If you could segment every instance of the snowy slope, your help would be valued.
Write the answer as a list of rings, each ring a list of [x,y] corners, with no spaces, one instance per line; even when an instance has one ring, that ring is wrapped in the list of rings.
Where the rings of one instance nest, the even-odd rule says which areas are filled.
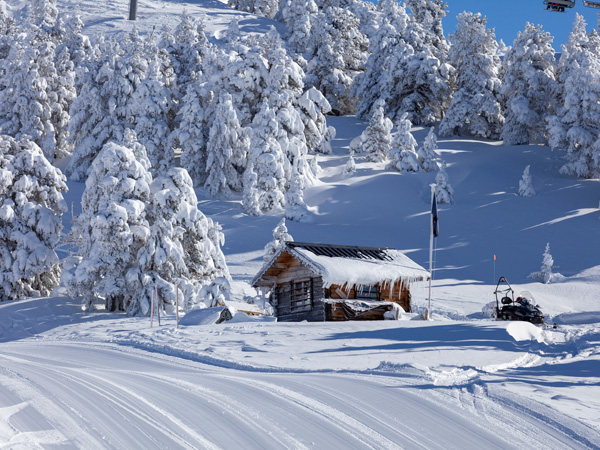
[[[434,321],[406,320],[390,322],[285,324],[253,321],[176,328],[174,317],[163,318],[162,326],[150,328],[150,320],[103,313],[84,314],[77,303],[59,296],[0,304],[0,447],[19,448],[600,448],[600,263],[599,180],[580,180],[560,175],[561,155],[541,146],[508,147],[492,141],[452,139],[437,142],[455,192],[456,204],[441,206],[433,301]],[[366,124],[348,116],[328,119],[337,132],[332,156],[319,157],[319,182],[305,194],[313,213],[306,222],[286,224],[295,240],[398,248],[427,268],[429,185],[436,174],[397,174],[357,156],[357,173],[344,178],[349,142],[363,131]],[[261,267],[263,248],[281,217],[250,217],[244,214],[239,199],[213,200],[199,189],[200,210],[222,224],[226,237],[225,250],[237,298],[251,290],[247,283]],[[234,11],[218,0],[194,1],[140,1],[138,27],[145,32],[176,24],[183,7],[193,14],[206,13],[207,30],[214,40],[233,17],[240,18],[243,32],[262,32],[275,22]],[[505,275],[517,290],[529,290],[557,328],[540,328],[521,323],[508,324],[483,318],[482,308],[494,298],[494,253],[497,257],[495,276]],[[128,29],[126,1],[58,1],[59,8],[79,6],[88,34],[96,36]],[[547,286],[527,279],[528,273],[539,270],[547,241],[564,280]],[[537,196],[526,198],[515,195],[524,166],[530,165]],[[84,184],[70,182],[66,199],[77,215]],[[426,303],[426,285],[413,285],[415,309],[420,312]],[[413,129],[420,145],[429,130]],[[8,0],[14,10],[26,2]],[[64,216],[66,232],[70,226],[70,212]]]

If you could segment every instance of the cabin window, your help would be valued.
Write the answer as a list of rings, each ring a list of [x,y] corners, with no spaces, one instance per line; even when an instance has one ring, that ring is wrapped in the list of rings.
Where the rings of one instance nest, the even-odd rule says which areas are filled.
[[[363,286],[359,287],[356,291],[356,298],[366,300],[379,300],[378,288],[376,284],[375,286]]]
[[[310,311],[312,308],[312,279],[307,279],[303,280],[291,281],[291,312],[296,313]]]

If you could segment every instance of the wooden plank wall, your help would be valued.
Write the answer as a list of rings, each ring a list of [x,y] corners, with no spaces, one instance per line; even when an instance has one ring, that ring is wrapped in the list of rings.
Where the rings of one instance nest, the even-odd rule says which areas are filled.
[[[325,315],[323,282],[321,277],[295,259],[292,259],[289,263],[289,267],[280,273],[277,277],[277,286],[275,294],[276,301],[275,304],[278,321],[325,321]],[[312,279],[312,295],[313,305],[310,311],[296,312],[291,312],[291,281]]]

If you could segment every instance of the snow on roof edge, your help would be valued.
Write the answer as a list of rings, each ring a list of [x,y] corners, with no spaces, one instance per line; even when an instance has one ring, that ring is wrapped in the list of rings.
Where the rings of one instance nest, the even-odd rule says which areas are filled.
[[[308,250],[300,247],[290,247],[286,245],[278,250],[263,266],[251,282],[252,287],[260,280],[272,264],[284,251],[290,254],[322,277],[324,288],[333,285],[372,285],[380,282],[387,283],[394,283],[401,281],[410,283],[430,279],[430,273],[397,249],[385,249],[387,254],[394,260],[385,262],[366,259],[360,259],[340,258],[316,255]]]

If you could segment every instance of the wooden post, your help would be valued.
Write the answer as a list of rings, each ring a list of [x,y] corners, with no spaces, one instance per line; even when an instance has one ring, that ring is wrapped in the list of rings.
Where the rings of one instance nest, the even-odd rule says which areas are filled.
[[[156,293],[157,305],[158,317],[158,321],[159,327],[161,326],[160,317],[160,302],[159,297],[158,288],[156,285]]]
[[[130,0],[129,9],[129,15],[128,20],[136,20],[137,12],[137,0]]]

